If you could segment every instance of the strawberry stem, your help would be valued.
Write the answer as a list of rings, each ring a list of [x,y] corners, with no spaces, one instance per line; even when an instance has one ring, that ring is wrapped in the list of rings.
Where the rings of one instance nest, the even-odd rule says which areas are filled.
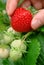
[[[25,40],[28,36],[32,34],[34,32],[29,32],[23,36],[22,39]]]

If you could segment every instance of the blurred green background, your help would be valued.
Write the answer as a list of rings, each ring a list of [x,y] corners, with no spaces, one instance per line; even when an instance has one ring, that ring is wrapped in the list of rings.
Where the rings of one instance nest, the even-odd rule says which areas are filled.
[[[0,0],[0,32],[1,32],[6,29],[9,25],[10,21],[9,23],[9,18],[6,12],[6,0]]]

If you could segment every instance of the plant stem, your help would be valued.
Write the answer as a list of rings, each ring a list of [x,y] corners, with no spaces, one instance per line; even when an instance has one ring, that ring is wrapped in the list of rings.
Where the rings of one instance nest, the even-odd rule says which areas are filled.
[[[32,34],[34,32],[29,32],[23,36],[22,39],[25,40],[28,36]]]

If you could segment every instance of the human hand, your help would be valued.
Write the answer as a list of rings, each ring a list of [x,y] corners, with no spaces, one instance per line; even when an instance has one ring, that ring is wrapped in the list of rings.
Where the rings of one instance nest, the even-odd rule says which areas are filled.
[[[33,18],[31,25],[34,30],[43,25],[44,25],[44,9],[42,10],[40,10]],[[42,0],[26,0],[22,3],[21,7],[24,7],[25,8],[31,5],[32,3],[33,5],[36,9],[42,9],[44,6],[44,0],[40,1]],[[13,13],[17,6],[19,0],[7,0],[6,10],[9,16],[10,15]],[[27,5],[27,3],[28,3],[28,4]]]

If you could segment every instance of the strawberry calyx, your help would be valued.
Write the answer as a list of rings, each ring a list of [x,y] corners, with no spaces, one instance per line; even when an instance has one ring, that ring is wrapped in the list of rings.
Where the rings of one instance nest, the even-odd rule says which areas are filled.
[[[33,15],[34,15],[39,11],[32,6],[29,6],[27,9],[28,11],[29,9],[32,14]]]

